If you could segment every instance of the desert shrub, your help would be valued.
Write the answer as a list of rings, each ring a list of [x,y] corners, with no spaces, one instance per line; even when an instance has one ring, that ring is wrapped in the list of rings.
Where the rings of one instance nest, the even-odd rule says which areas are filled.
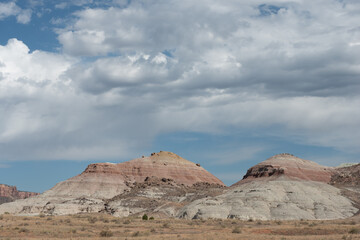
[[[317,224],[313,222],[308,225],[310,227],[317,226]]]
[[[136,232],[135,232],[131,235],[134,237],[140,236],[140,232],[138,231]]]
[[[350,234],[358,234],[360,231],[359,229],[355,228],[351,228],[349,231]]]
[[[249,221],[247,222],[251,222],[255,221],[251,218],[247,220]]]
[[[132,222],[128,219],[124,221],[123,224],[130,224]]]
[[[142,220],[148,220],[148,218],[147,214],[145,214],[142,216]]]
[[[92,224],[96,223],[98,219],[95,217],[89,217],[88,219],[89,223],[93,223]]]
[[[238,234],[242,232],[240,228],[239,227],[235,227],[232,232],[233,233],[234,233]]]
[[[169,224],[167,223],[165,223],[161,226],[164,228],[169,228]]]
[[[153,227],[150,231],[151,233],[155,233],[156,231]]]
[[[113,219],[110,221],[116,224],[120,224],[120,220],[118,219]]]
[[[104,224],[105,223],[109,223],[109,220],[107,219],[103,219]]]
[[[154,220],[154,217],[152,216],[148,219],[150,220]]]
[[[45,216],[46,215],[42,213],[40,214],[39,215],[40,218],[44,218]]]
[[[113,233],[109,230],[102,230],[100,233],[100,237],[112,237],[113,235]]]
[[[1,214],[0,216],[0,220],[3,220],[3,216]]]
[[[71,231],[74,235],[77,231],[76,229],[72,229]]]
[[[29,232],[29,230],[25,228],[21,228],[20,230],[19,228],[19,233],[25,233]]]

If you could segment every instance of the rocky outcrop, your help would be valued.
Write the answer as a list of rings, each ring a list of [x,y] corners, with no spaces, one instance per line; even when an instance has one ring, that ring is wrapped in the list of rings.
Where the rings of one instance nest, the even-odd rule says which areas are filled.
[[[235,184],[223,194],[194,201],[180,210],[179,217],[188,219],[209,218],[234,218],[246,220],[249,219],[274,220],[317,219],[333,219],[346,218],[354,215],[358,211],[357,204],[344,194],[343,190],[335,187],[328,184],[333,176],[337,171],[333,168],[322,166],[314,162],[301,159],[290,154],[278,154],[260,163],[249,169],[243,179]]]
[[[105,206],[110,206],[111,200],[118,201],[111,206],[117,206],[118,209],[125,207],[124,211],[117,211],[117,215],[130,215],[136,213],[137,204],[131,206],[128,192],[133,193],[138,190],[139,186],[146,186],[147,192],[159,192],[165,195],[171,192],[168,188],[174,188],[177,192],[180,189],[186,189],[193,186],[204,185],[216,186],[216,188],[225,186],[220,180],[199,165],[184,159],[174,153],[162,151],[158,153],[153,153],[148,157],[145,156],[122,163],[103,163],[91,164],[86,168],[84,172],[74,177],[59,183],[49,190],[37,197],[9,204],[0,207],[0,214],[6,211],[19,214],[36,214],[43,213],[56,215],[94,212],[105,211]],[[155,176],[160,179],[159,186],[151,185],[147,186]],[[157,202],[171,202],[171,199],[163,199]],[[126,200],[119,203],[119,198],[112,199],[117,196]],[[152,200],[152,194],[145,195],[146,198]],[[144,205],[142,209],[148,209],[148,205]],[[145,196],[139,195],[141,199]],[[165,179],[165,186],[162,179]]]
[[[334,185],[356,186],[360,186],[360,164],[356,164],[345,167],[336,168],[336,172],[331,176],[331,184]]]
[[[23,199],[38,195],[38,193],[23,191],[18,191],[16,187],[17,186],[11,186],[3,184],[0,184],[0,204],[2,203],[9,202],[13,201],[17,199]]]
[[[314,162],[308,160],[304,160],[297,157],[291,154],[283,153],[274,156],[250,168],[245,175],[242,180],[233,185],[237,185],[257,178],[270,178],[268,177],[276,178],[282,175],[292,179],[298,179],[312,181],[318,181],[322,182],[329,183],[332,175],[336,172],[334,168],[322,166]]]
[[[107,201],[106,202],[104,211],[118,217],[123,217],[136,214],[150,213],[153,215],[171,217],[175,217],[181,208],[195,200],[210,196],[216,196],[223,193],[226,188],[223,185],[200,182],[191,186],[187,186],[183,184],[177,184],[174,180],[165,178],[150,177],[145,180],[145,182],[139,183],[135,183],[131,189]]]

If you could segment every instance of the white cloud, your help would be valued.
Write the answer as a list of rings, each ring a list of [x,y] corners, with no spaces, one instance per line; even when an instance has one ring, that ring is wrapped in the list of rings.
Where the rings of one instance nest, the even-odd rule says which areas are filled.
[[[15,2],[10,2],[6,3],[0,3],[0,20],[2,20],[8,17],[12,16],[16,16],[17,22],[22,24],[26,24],[30,22],[32,13],[33,12],[29,9],[21,9],[21,8],[17,6]]]
[[[18,14],[20,10],[18,6],[13,2],[8,2],[10,3],[0,3],[0,20],[13,15],[17,15]]]
[[[114,158],[128,155],[151,144],[152,140],[159,134],[178,131],[201,132],[213,134],[230,132],[234,129],[262,129],[265,136],[276,136],[290,141],[329,147],[351,152],[359,152],[360,136],[354,129],[360,128],[360,99],[359,95],[360,51],[356,44],[360,36],[360,29],[355,27],[360,20],[360,5],[355,1],[243,1],[177,1],[152,2],[139,0],[128,3],[117,1],[122,7],[96,8],[88,7],[75,13],[73,21],[66,19],[67,26],[57,31],[63,54],[53,54],[41,51],[30,52],[25,44],[17,40],[10,40],[8,44],[0,47],[0,101],[4,102],[0,109],[0,139],[3,145],[1,150],[6,158],[14,158],[17,147],[23,145],[20,158],[60,159]],[[256,155],[262,148],[241,149],[244,158]],[[242,160],[228,156],[226,161],[230,164]]]
[[[25,10],[24,10],[19,13],[16,18],[18,23],[26,24],[30,22],[31,21],[32,11],[29,9]]]

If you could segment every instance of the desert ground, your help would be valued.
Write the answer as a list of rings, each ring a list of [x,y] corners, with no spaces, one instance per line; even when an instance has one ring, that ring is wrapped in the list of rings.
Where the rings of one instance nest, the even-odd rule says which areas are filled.
[[[265,239],[282,240],[289,239],[332,240],[343,239],[347,240],[354,239],[360,239],[360,219],[354,218],[344,220],[322,221],[259,221],[221,220],[192,220],[170,219],[160,219],[142,220],[142,217],[118,218],[109,215],[99,214],[83,214],[63,216],[15,216],[8,214],[4,214],[0,216],[0,239],[95,239],[207,239],[254,239],[258,240]]]

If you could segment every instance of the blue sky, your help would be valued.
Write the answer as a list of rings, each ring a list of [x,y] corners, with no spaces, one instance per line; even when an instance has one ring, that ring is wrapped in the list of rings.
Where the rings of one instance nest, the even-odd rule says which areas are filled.
[[[360,153],[360,98],[359,94],[360,54],[360,2],[353,0],[311,0],[197,1],[158,1],[124,0],[102,1],[81,0],[75,1],[15,1],[7,0],[0,3],[0,183],[15,185],[20,189],[41,192],[70,177],[82,172],[89,163],[106,161],[121,162],[162,150],[172,151],[187,159],[200,164],[229,185],[241,179],[247,168],[275,154],[285,152],[329,166],[335,166],[345,162],[358,162]]]

